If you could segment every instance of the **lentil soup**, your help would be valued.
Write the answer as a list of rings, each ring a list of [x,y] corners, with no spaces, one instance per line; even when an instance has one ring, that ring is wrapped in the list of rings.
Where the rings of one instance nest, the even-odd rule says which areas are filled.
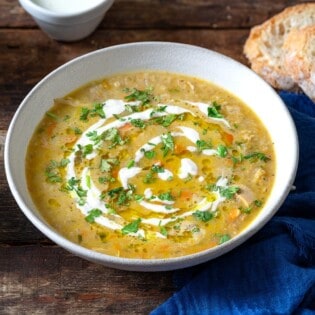
[[[61,99],[57,99],[38,126],[29,144],[26,160],[26,171],[28,187],[34,202],[48,223],[68,239],[85,247],[113,256],[150,259],[175,257],[195,253],[221,244],[236,236],[255,218],[268,198],[274,180],[275,160],[273,145],[265,128],[259,119],[241,100],[224,90],[204,80],[166,72],[144,71],[116,75],[97,81],[89,83]]]

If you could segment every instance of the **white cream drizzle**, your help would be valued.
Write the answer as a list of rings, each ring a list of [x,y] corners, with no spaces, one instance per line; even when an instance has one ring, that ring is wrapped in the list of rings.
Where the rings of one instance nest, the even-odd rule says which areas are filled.
[[[231,128],[230,124],[229,123],[226,119],[222,118],[209,117],[208,114],[208,109],[209,107],[213,107],[213,105],[206,104],[204,103],[198,102],[184,101],[187,103],[193,106],[198,108],[200,111],[201,112],[211,120],[218,122],[220,122],[224,124],[229,128]]]
[[[68,156],[69,162],[67,169],[66,180],[73,178],[80,179],[82,189],[87,191],[84,205],[79,205],[79,199],[76,193],[72,190],[70,193],[76,203],[76,205],[85,216],[93,209],[100,209],[105,215],[100,216],[95,218],[95,222],[112,230],[120,230],[124,227],[106,216],[110,209],[107,208],[105,202],[100,199],[101,192],[96,186],[93,181],[88,167],[83,168],[81,175],[77,176],[75,170],[75,154],[79,150],[79,146],[93,145],[93,152],[85,156],[88,161],[96,157],[98,148],[101,143],[94,144],[87,134],[96,131],[98,135],[111,128],[120,128],[133,119],[149,120],[153,117],[159,117],[171,114],[194,113],[187,109],[172,105],[159,104],[158,106],[163,106],[164,111],[156,111],[152,108],[140,112],[136,112],[106,124],[105,123],[116,115],[123,113],[126,109],[126,105],[137,106],[141,102],[125,102],[121,100],[110,99],[103,103],[103,109],[107,118],[101,119],[86,130],[81,136],[74,146],[74,151]],[[225,200],[218,192],[214,192],[216,197],[214,201],[210,201],[206,198],[202,199],[194,208],[179,215],[168,218],[143,218],[141,223],[156,226],[163,226],[178,219],[192,215],[196,210],[203,211],[216,211],[219,204]],[[182,209],[170,207],[175,201],[162,200],[155,196],[149,187],[144,192],[144,198],[147,200],[141,200],[139,203],[142,207],[155,213],[168,214],[174,214]],[[128,180],[142,172],[141,168],[137,166],[121,168],[118,173],[118,177],[124,189],[128,189]],[[187,158],[183,158],[178,173],[178,178],[185,179],[189,174],[194,176],[198,174],[198,168],[195,162]],[[171,132],[172,137],[185,137],[194,144],[200,139],[199,133],[195,130],[191,128],[183,126],[178,126],[179,131]],[[161,135],[151,139],[140,147],[135,153],[134,160],[136,165],[144,156],[144,151],[152,150],[155,146],[162,142]],[[229,123],[225,119],[208,117],[208,104],[186,101],[185,102],[197,108],[210,119],[219,121],[230,127]],[[163,172],[158,173],[158,177],[164,181],[168,180],[175,175],[169,170],[165,169]],[[228,178],[220,178],[216,184],[218,186],[226,187],[228,182]],[[145,232],[142,228],[135,233],[130,233],[131,236],[145,237]],[[200,152],[205,155],[213,155],[217,153],[217,150],[207,149]],[[197,152],[196,146],[187,146],[186,149],[191,152]],[[110,214],[123,221],[123,217],[117,214]],[[197,178],[201,182],[205,180],[202,175]],[[166,238],[160,233],[156,233],[157,237]],[[89,181],[85,180],[89,176]]]
[[[190,175],[194,176],[197,175],[198,171],[198,167],[197,166],[192,160],[187,158],[183,158],[182,160],[181,158],[181,164],[178,175],[179,178],[184,179],[188,177]]]

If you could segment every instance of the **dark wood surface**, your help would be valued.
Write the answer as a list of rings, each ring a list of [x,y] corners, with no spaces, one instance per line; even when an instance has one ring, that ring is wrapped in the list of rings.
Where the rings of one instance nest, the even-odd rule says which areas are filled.
[[[100,26],[92,36],[75,43],[60,43],[49,38],[39,30],[33,20],[20,6],[17,0],[0,0],[0,166],[0,314],[147,314],[175,292],[172,282],[172,272],[140,273],[115,270],[91,263],[74,256],[54,244],[42,234],[27,220],[19,209],[10,192],[5,177],[3,155],[5,137],[11,118],[22,100],[34,85],[52,70],[75,57],[97,49],[117,44],[138,41],[172,41],[198,45],[223,53],[245,64],[246,60],[242,53],[242,48],[251,27],[264,21],[284,8],[305,1],[276,0],[256,0],[116,0]]]

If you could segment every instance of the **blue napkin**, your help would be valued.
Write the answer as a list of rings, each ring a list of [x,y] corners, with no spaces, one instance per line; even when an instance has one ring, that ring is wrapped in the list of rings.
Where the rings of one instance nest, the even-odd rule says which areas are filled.
[[[174,272],[174,281],[178,291],[163,304],[153,311],[150,315],[171,314],[297,314],[315,314],[315,104],[304,95],[284,92],[280,92],[280,96],[286,104],[296,124],[300,145],[300,157],[295,185],[297,189],[290,193],[283,205],[271,221],[251,239],[236,249],[221,257],[201,265]]]

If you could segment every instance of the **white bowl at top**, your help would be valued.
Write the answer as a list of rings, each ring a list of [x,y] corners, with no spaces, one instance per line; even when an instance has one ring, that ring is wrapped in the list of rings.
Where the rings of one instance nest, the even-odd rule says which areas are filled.
[[[287,196],[290,190],[295,177],[298,159],[298,142],[295,127],[287,108],[273,89],[253,72],[243,65],[221,54],[202,48],[183,44],[163,42],[143,42],[114,46],[99,50],[77,58],[56,69],[35,86],[22,102],[15,115],[8,130],[5,146],[5,168],[8,182],[14,197],[22,211],[33,224],[50,239],[72,253],[85,259],[111,267],[128,270],[141,271],[156,271],[169,270],[191,266],[213,259],[233,249],[245,241],[266,224],[277,211]],[[187,256],[167,259],[130,259],[110,256],[87,249],[71,242],[63,237],[45,221],[35,206],[28,191],[25,173],[25,159],[27,147],[34,130],[46,112],[52,105],[54,99],[65,95],[88,82],[118,73],[144,69],[163,70],[198,77],[212,82],[231,92],[245,102],[260,118],[268,130],[274,144],[276,159],[276,171],[274,185],[270,196],[262,210],[253,222],[237,236],[228,242],[213,248]]]
[[[19,0],[21,5],[33,18],[40,28],[52,38],[61,41],[76,41],[84,38],[90,35],[97,27],[103,19],[105,14],[113,4],[114,0]]]

